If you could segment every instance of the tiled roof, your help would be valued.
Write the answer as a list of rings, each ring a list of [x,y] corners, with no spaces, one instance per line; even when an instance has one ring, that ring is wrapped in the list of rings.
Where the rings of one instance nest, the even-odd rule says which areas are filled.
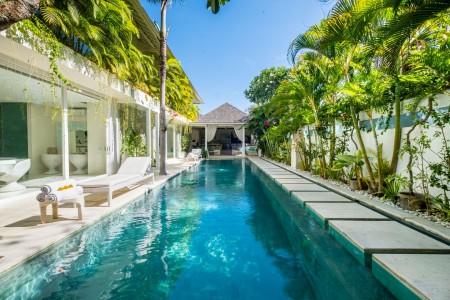
[[[237,108],[228,103],[226,103],[208,113],[203,115],[199,115],[199,116],[195,123],[223,123],[221,124],[230,123],[246,123],[248,120],[248,115]]]

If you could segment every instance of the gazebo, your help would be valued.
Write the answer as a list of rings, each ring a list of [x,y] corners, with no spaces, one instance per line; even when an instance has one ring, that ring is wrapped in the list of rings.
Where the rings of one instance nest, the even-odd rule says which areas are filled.
[[[228,103],[226,103],[204,115],[200,115],[196,121],[191,123],[192,133],[191,148],[203,148],[208,150],[210,154],[217,155],[234,155],[242,152],[242,155],[245,156],[245,151],[240,151],[245,149],[245,144],[251,142],[251,136],[245,129],[245,125],[248,120],[248,115],[232,105]]]

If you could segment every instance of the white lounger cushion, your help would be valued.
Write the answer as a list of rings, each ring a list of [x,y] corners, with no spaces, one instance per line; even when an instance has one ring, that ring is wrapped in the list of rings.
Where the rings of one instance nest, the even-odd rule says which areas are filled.
[[[138,174],[142,176],[146,173],[147,169],[150,165],[151,159],[150,157],[130,157],[125,160],[122,164],[117,172],[117,174]]]
[[[142,178],[143,177],[139,174],[116,174],[96,179],[81,183],[82,186],[86,188],[93,187],[109,187],[117,185],[131,180],[134,179]]]
[[[80,183],[78,184],[84,187],[86,192],[107,192],[108,207],[109,205],[110,207],[113,194],[114,191],[130,186],[152,177],[154,184],[154,174],[153,172],[146,174],[148,168],[149,168],[151,160],[149,157],[131,157],[126,159],[116,174],[95,179]]]

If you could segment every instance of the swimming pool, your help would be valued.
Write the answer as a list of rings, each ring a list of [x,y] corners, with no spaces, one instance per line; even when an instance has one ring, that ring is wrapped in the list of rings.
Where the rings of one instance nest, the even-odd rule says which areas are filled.
[[[381,284],[337,243],[282,190],[251,163],[245,160],[203,161],[198,167],[185,172],[171,180],[164,186],[88,228],[74,235],[0,277],[0,299],[8,298],[39,299],[106,299],[110,298],[145,299],[269,299],[390,299],[390,295]]]

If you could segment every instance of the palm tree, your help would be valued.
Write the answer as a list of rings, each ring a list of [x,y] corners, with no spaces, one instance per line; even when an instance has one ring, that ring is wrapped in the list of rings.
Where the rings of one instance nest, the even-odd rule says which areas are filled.
[[[160,37],[160,51],[159,55],[160,69],[160,90],[159,94],[160,98],[160,133],[159,137],[160,153],[160,168],[159,175],[167,175],[166,168],[166,135],[167,131],[166,112],[166,88],[167,66],[167,37],[166,18],[167,6],[171,4],[173,0],[147,0],[154,3],[160,3],[161,7],[160,16],[160,24],[159,29]],[[220,7],[221,6],[230,0],[207,0],[207,8],[212,10],[211,11],[215,14],[219,12]]]
[[[332,53],[333,46],[343,46],[347,48],[346,52],[351,55],[343,61],[350,63],[355,49],[359,47],[389,74],[394,76],[396,83],[394,98],[395,122],[394,147],[391,162],[391,173],[396,171],[401,141],[400,113],[401,109],[401,96],[399,76],[402,72],[404,59],[409,40],[413,32],[429,20],[436,18],[443,12],[448,12],[450,5],[449,1],[437,0],[422,1],[388,0],[338,0],[326,20],[322,22],[320,26],[314,26],[304,35],[300,35],[293,41],[289,50],[289,54],[293,60],[298,52],[305,47],[310,47],[322,53]],[[351,105],[353,124],[357,126],[354,116],[356,113]],[[362,149],[367,168],[371,168],[363,149]],[[350,82],[351,77],[347,71],[346,81]],[[358,128],[354,127],[359,141]],[[369,169],[369,176],[373,179],[372,173]]]
[[[40,0],[11,0],[9,1],[0,1],[0,31],[7,29],[9,27],[15,23],[25,19],[28,19],[34,16],[39,7]]]
[[[342,68],[340,74],[342,76],[341,80],[345,83],[350,83],[352,79],[352,74],[354,66],[354,57],[359,51],[359,44],[355,41],[351,43],[346,41],[347,43],[339,42],[338,38],[341,38],[335,31],[333,19],[326,19],[318,25],[314,25],[305,34],[300,34],[291,44],[288,51],[288,56],[293,63],[296,59],[297,55],[300,51],[315,51],[318,55],[327,57],[333,64]],[[363,141],[358,123],[357,114],[354,103],[349,102],[350,114],[353,125],[369,176],[371,183],[375,181],[365,146]],[[335,79],[336,87],[339,81]]]
[[[401,142],[401,128],[400,124],[401,102],[401,94],[399,76],[403,72],[404,61],[408,46],[408,42],[417,30],[430,20],[437,18],[443,13],[449,13],[450,2],[445,0],[412,1],[408,0],[338,0],[331,11],[327,21],[329,25],[325,31],[320,42],[322,48],[336,43],[355,44],[363,44],[367,54],[375,59],[388,74],[394,76],[396,83],[394,99],[395,119],[395,126],[394,147],[391,162],[391,172],[396,172]]]

